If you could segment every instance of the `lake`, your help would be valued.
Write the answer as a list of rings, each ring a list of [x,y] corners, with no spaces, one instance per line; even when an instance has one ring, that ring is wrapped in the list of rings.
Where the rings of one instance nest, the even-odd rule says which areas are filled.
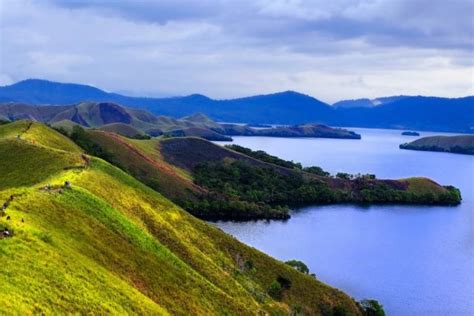
[[[318,279],[342,290],[358,300],[365,298],[374,298],[383,304],[388,315],[474,315],[474,156],[444,153],[400,150],[397,145],[417,138],[402,135],[400,130],[352,129],[362,135],[362,140],[249,137],[234,137],[234,143],[254,149],[260,149],[285,159],[300,162],[305,166],[317,165],[334,174],[339,171],[354,173],[374,173],[379,178],[401,178],[413,176],[426,176],[444,185],[450,184],[460,188],[463,198],[462,205],[455,207],[386,206],[361,207],[349,205],[315,206],[294,210],[289,221],[218,222],[214,224],[245,243],[281,260],[298,259],[306,263]],[[422,132],[421,136],[438,135],[443,134]]]

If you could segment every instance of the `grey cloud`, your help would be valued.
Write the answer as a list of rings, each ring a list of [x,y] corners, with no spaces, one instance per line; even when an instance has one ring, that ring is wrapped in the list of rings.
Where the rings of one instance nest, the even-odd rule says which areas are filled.
[[[146,0],[136,1],[126,0],[121,2],[84,0],[71,1],[61,0],[51,0],[54,4],[72,9],[85,9],[94,10],[101,14],[118,15],[142,23],[168,23],[174,21],[200,20],[217,26],[225,32],[254,40],[255,44],[272,42],[276,45],[285,46],[296,51],[300,49],[298,43],[322,37],[334,40],[343,40],[360,38],[375,46],[397,46],[473,50],[474,40],[474,2],[469,0],[369,0],[349,1],[345,0],[321,1],[227,1],[223,0],[211,1],[171,0],[157,1]],[[301,41],[293,41],[298,37]]]
[[[313,95],[330,102],[343,98],[372,97],[388,94],[416,94],[430,92],[437,95],[474,94],[472,52],[473,34],[471,9],[473,5],[470,1],[381,0],[283,1],[276,0],[206,1],[191,0],[133,1],[0,0],[2,6],[0,22],[0,84],[32,77],[91,84],[110,90],[147,91],[151,94],[181,95],[198,92],[222,98],[292,89]]]

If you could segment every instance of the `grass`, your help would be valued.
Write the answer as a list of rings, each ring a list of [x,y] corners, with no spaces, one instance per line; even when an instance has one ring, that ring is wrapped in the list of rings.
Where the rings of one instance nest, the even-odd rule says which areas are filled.
[[[411,177],[413,178],[402,179],[401,181],[407,182],[408,184],[408,192],[419,194],[431,193],[436,194],[444,193],[447,191],[446,189],[435,182],[427,178],[419,177]]]
[[[0,226],[10,228],[14,237],[0,239],[0,293],[0,314],[56,314],[85,313],[100,314],[253,315],[261,311],[277,315],[287,315],[293,306],[300,305],[307,314],[324,314],[331,315],[334,307],[341,306],[350,314],[359,315],[358,307],[347,295],[293,269],[285,264],[241,243],[218,229],[191,216],[161,195],[121,170],[95,157],[84,169],[63,169],[71,164],[81,161],[81,153],[71,146],[66,138],[48,139],[44,133],[37,134],[31,133],[28,141],[0,137],[0,149],[6,154],[10,149],[17,154],[2,158],[4,165],[1,170],[3,186],[0,190],[0,200],[6,200],[11,194],[20,194],[10,204],[7,210],[10,220],[0,216]],[[280,275],[290,279],[293,285],[285,294],[281,302],[271,299],[266,292],[271,283]],[[250,271],[241,270],[236,257],[252,261],[254,268]],[[49,182],[55,190],[37,190]],[[72,182],[72,188],[59,188],[67,180]],[[14,135],[17,131],[0,130],[5,135]],[[47,163],[47,168],[37,168]],[[23,177],[20,172],[29,174]],[[59,149],[69,147],[67,151]]]

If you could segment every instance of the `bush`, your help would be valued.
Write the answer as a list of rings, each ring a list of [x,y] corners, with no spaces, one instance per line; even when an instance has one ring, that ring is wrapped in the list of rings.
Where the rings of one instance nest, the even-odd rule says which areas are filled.
[[[275,280],[275,281],[272,282],[268,290],[268,294],[274,299],[277,300],[281,300],[283,291],[282,287],[279,282]]]
[[[286,264],[292,267],[298,271],[305,274],[309,274],[309,269],[306,264],[301,261],[297,260],[292,260],[284,262],[286,263]]]
[[[359,304],[365,316],[385,316],[385,313],[383,307],[378,301],[371,299],[364,299],[366,300],[362,300]]]
[[[277,300],[281,300],[283,298],[283,294],[285,290],[289,290],[291,287],[292,281],[284,277],[280,276],[276,279],[276,280],[272,282],[268,290],[268,294],[273,298]]]

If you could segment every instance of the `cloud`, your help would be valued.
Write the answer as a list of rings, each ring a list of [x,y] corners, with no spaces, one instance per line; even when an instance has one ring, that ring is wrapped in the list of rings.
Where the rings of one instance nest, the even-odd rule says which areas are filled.
[[[474,94],[473,71],[473,2],[469,1],[413,0],[363,0],[303,1],[289,0],[193,1],[189,0],[135,1],[50,0],[46,1],[18,0],[0,0],[0,77],[3,82],[34,77],[93,84],[111,91],[146,91],[152,94],[180,95],[197,92],[223,98],[292,89],[304,92],[330,102],[343,98],[370,97],[393,94],[427,94],[448,96]]]

